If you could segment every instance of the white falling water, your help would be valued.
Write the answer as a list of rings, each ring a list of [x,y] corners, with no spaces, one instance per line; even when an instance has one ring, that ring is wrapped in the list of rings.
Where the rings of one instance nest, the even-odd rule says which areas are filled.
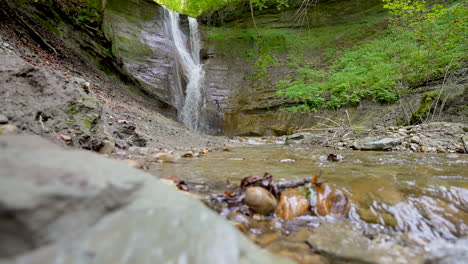
[[[179,14],[166,9],[165,8],[166,20],[166,26],[176,48],[178,62],[181,67],[187,83],[185,91],[185,100],[182,109],[179,109],[179,120],[188,127],[194,130],[198,130],[199,126],[199,116],[202,98],[201,85],[203,81],[204,73],[203,66],[200,62],[200,32],[199,34],[197,19],[189,17],[190,39],[190,45],[187,44],[186,38],[180,28]]]

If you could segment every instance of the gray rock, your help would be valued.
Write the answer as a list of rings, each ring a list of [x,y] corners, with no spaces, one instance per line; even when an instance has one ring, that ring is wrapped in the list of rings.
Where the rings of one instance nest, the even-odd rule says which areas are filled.
[[[322,140],[320,136],[320,135],[309,133],[299,133],[291,135],[290,135],[286,137],[285,142],[285,144],[316,144],[320,142],[320,144]]]
[[[398,134],[398,135],[402,137],[406,137],[408,135],[404,132],[399,131]]]
[[[417,136],[413,136],[408,140],[412,143],[419,144],[420,142],[420,137]]]
[[[386,138],[380,139],[372,137],[368,137],[370,138],[365,138],[354,142],[354,148],[358,149],[359,150],[387,150],[392,148],[401,144],[401,139],[395,138]]]
[[[461,139],[463,143],[465,151],[465,153],[468,153],[468,136],[464,135]]]
[[[0,140],[0,213],[0,249],[0,257],[16,255],[71,236],[86,229],[95,223],[104,215],[128,203],[130,196],[143,182],[143,178],[112,171],[99,166],[95,156],[85,152],[66,152],[38,137],[28,136],[2,136]],[[107,166],[116,166],[111,163]]]
[[[151,152],[149,148],[145,147],[139,147],[131,146],[133,147],[129,147],[128,152],[132,154],[141,155],[147,155],[151,154]]]
[[[5,116],[1,114],[0,115],[0,124],[5,124],[9,122],[9,119]]]
[[[290,135],[286,137],[285,144],[292,144],[300,142],[305,139],[305,138],[304,134],[299,133],[297,134]]]
[[[4,125],[1,125],[0,128],[0,135],[15,134],[19,132],[19,128],[14,125],[8,124]]]
[[[0,138],[0,167],[0,212],[2,223],[7,222],[10,226],[0,225],[10,232],[0,232],[0,246],[3,251],[0,257],[25,253],[7,261],[16,264],[41,264],[46,263],[77,264],[130,263],[134,264],[179,263],[207,264],[216,263],[293,263],[289,261],[261,250],[221,217],[209,209],[200,201],[185,195],[153,177],[119,162],[91,152],[63,150],[35,136],[5,136]],[[12,251],[12,240],[22,245],[22,252]],[[26,254],[25,250],[37,249]]]

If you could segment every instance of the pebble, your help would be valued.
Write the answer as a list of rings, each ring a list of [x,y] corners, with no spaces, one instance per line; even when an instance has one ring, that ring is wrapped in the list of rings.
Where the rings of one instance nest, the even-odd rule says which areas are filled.
[[[296,161],[293,159],[283,159],[279,161],[282,163],[292,163]]]
[[[180,160],[180,157],[177,155],[169,153],[158,153],[153,155],[152,156],[152,157],[157,159],[158,161],[166,163],[175,163]]]
[[[244,201],[247,206],[253,211],[259,214],[267,214],[273,212],[277,206],[277,202],[275,197],[267,190],[261,187],[248,187],[245,193],[246,196]]]
[[[228,160],[235,161],[242,161],[246,159],[244,158],[228,158]]]
[[[15,134],[19,132],[19,128],[14,125],[8,124],[4,125],[1,125],[0,128],[0,135],[11,134]]]
[[[142,166],[140,162],[134,160],[126,159],[128,160],[124,160],[122,161],[128,164],[132,167],[140,169],[142,168]]]
[[[429,148],[428,147],[424,147],[424,146],[420,148],[420,152],[425,153],[429,152]]]
[[[0,124],[7,124],[9,121],[9,119],[5,116],[1,114],[0,115]]]
[[[439,153],[446,153],[446,152],[442,147],[441,149],[440,147],[436,149],[436,152]]]
[[[103,143],[103,145],[99,151],[100,154],[108,155],[115,151],[115,144],[112,142],[108,140],[104,140]]]
[[[128,152],[132,154],[141,155],[146,155],[150,154],[150,149],[145,147],[141,147],[131,146],[133,147],[129,147]]]

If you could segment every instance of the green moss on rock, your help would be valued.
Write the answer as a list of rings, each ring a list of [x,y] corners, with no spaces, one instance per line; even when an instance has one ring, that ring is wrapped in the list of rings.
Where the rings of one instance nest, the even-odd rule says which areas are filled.
[[[67,107],[67,116],[68,114],[67,124],[70,126],[76,126],[84,133],[91,136],[92,130],[97,123],[100,116],[100,106],[99,102],[92,98],[88,96],[82,96],[75,102],[71,102]]]
[[[437,98],[438,94],[437,92],[427,92],[423,94],[421,98],[420,103],[418,110],[414,113],[412,115],[410,119],[410,125],[421,123],[426,116],[428,115],[433,106],[434,100]]]

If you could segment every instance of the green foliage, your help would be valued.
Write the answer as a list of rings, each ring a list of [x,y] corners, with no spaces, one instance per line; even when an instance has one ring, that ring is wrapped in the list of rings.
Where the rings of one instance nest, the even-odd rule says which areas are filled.
[[[196,17],[200,15],[204,12],[211,9],[217,9],[221,7],[237,0],[179,0],[153,0],[161,5],[166,7],[176,12],[185,14],[192,17]]]
[[[261,28],[262,36],[258,37],[254,29],[225,28],[219,28],[211,27],[203,29],[208,33],[210,43],[215,45],[219,56],[223,56],[227,58],[244,58],[248,62],[252,61],[255,72],[251,75],[254,81],[264,77],[268,78],[271,67],[281,66],[285,65],[292,69],[308,67],[307,65],[316,63],[320,64],[324,61],[333,60],[333,58],[340,54],[339,50],[341,45],[347,45],[348,42],[362,39],[376,31],[375,27],[381,23],[384,19],[379,15],[367,17],[363,20],[359,20],[354,23],[327,27],[316,28],[312,31],[305,29],[277,28]],[[338,42],[336,39],[336,35],[342,36]]]
[[[343,50],[340,54],[335,54],[334,49],[330,48],[325,53],[325,61],[332,60],[331,64],[324,68],[299,68],[287,78],[277,84],[278,94],[284,96],[294,102],[306,105],[309,109],[314,110],[322,106],[334,109],[347,105],[358,105],[361,100],[368,99],[383,103],[393,103],[398,101],[401,90],[420,85],[428,80],[443,77],[448,66],[450,70],[456,69],[467,57],[466,33],[463,32],[466,25],[467,9],[462,5],[467,1],[462,1],[450,7],[445,7],[438,5],[428,7],[423,0],[384,0],[392,15],[391,20],[392,26],[387,30],[382,31],[376,38]]]
[[[225,6],[230,3],[243,0],[153,0],[161,5],[166,7],[179,13],[182,13],[192,17],[196,17],[209,10],[214,10],[219,9]],[[269,0],[252,0],[253,5],[260,10],[268,7]],[[289,0],[276,0],[276,8],[281,9],[289,6]]]

